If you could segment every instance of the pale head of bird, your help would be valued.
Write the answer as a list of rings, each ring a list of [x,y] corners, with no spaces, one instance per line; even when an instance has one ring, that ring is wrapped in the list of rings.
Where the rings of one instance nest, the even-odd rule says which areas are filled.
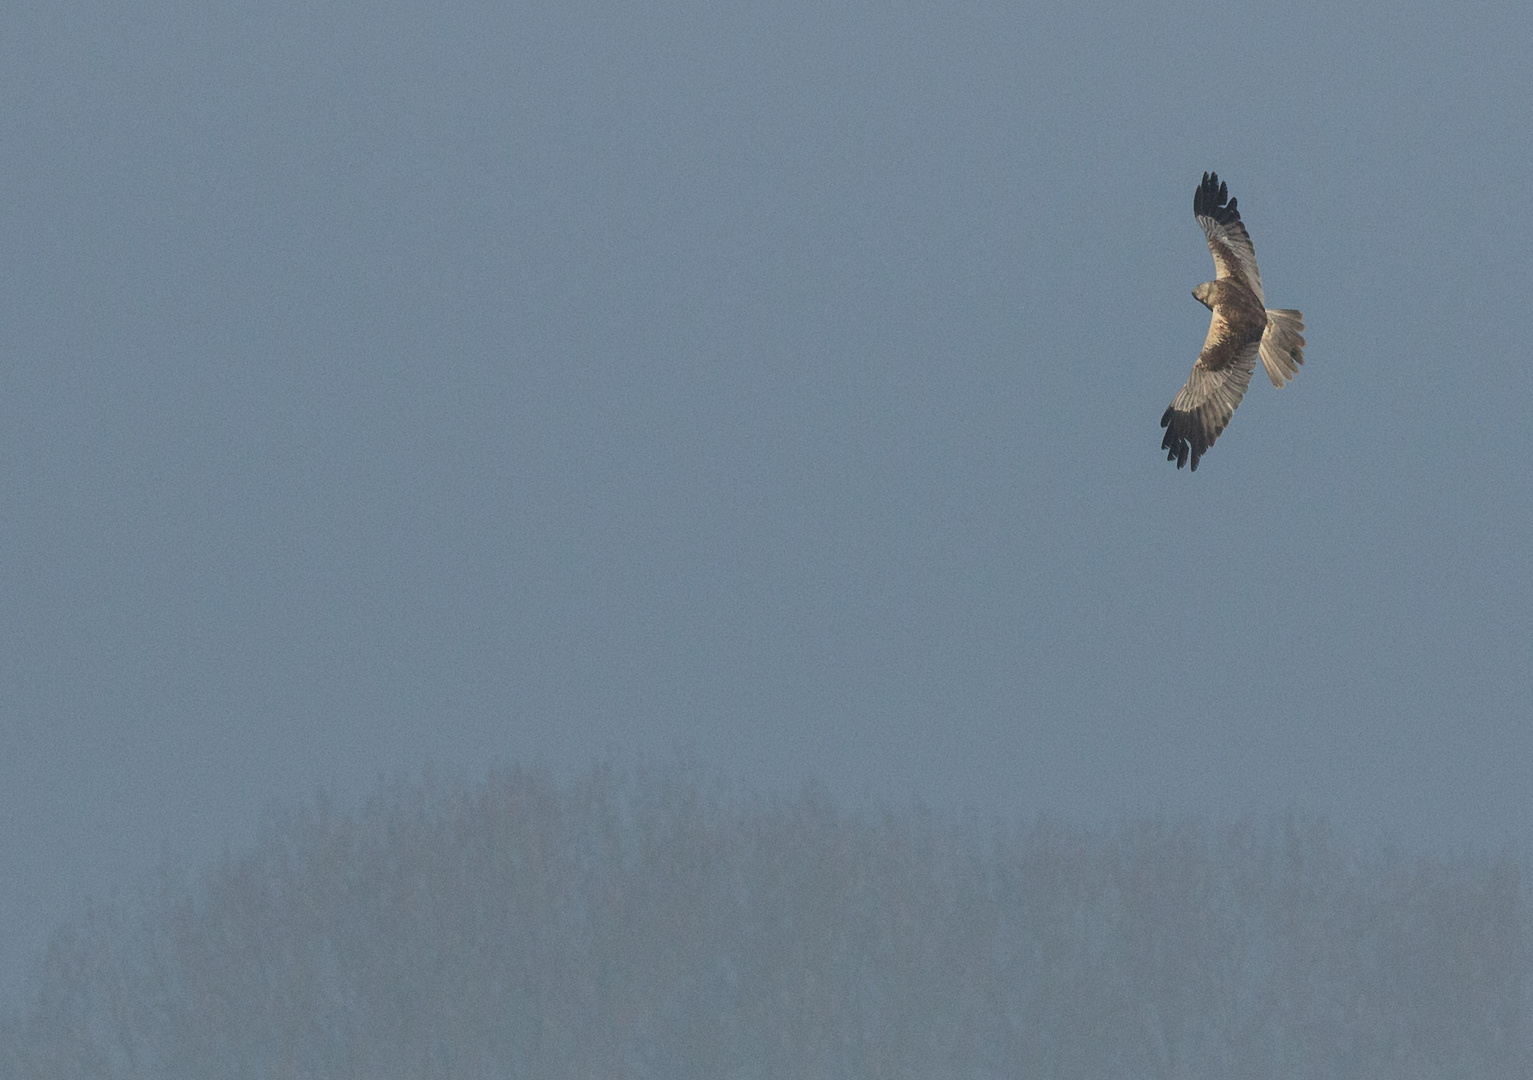
[[[1217,287],[1217,281],[1207,281],[1195,287],[1192,291],[1194,298],[1212,310],[1214,305]]]

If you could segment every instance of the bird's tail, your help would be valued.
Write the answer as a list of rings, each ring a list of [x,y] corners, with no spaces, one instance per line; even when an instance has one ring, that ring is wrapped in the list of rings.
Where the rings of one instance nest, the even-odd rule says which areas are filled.
[[[1267,322],[1259,347],[1261,361],[1274,386],[1281,388],[1294,377],[1303,361],[1303,352],[1306,343],[1302,333],[1304,326],[1301,312],[1289,309],[1273,310],[1269,308],[1266,312]]]

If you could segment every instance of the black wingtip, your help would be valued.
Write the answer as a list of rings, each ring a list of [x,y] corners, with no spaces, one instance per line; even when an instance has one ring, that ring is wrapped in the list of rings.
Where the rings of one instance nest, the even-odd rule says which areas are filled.
[[[1194,205],[1195,217],[1207,216],[1222,224],[1240,220],[1235,199],[1229,198],[1227,184],[1219,180],[1217,172],[1205,172],[1201,183],[1195,192]]]
[[[1167,462],[1174,461],[1178,469],[1189,466],[1191,471],[1196,471],[1201,456],[1208,448],[1210,443],[1191,414],[1179,413],[1172,407],[1168,407],[1161,420],[1161,426],[1166,429],[1161,448],[1167,451]]]

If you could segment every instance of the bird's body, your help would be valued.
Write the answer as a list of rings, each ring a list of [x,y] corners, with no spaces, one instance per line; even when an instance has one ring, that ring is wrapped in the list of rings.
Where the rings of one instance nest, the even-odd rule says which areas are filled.
[[[1209,333],[1188,380],[1162,416],[1161,426],[1166,429],[1162,447],[1179,468],[1188,462],[1195,471],[1200,458],[1221,434],[1247,390],[1258,358],[1275,386],[1282,388],[1303,362],[1302,313],[1288,309],[1266,310],[1253,246],[1233,199],[1227,199],[1227,188],[1214,173],[1205,173],[1194,199],[1194,213],[1207,238],[1216,268],[1216,278],[1193,289],[1193,296],[1212,311]]]

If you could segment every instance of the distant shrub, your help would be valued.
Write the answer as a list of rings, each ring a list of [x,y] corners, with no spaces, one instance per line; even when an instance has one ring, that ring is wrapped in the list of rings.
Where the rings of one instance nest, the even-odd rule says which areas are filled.
[[[682,770],[623,774],[599,767],[564,785],[541,773],[507,769],[474,784],[396,783],[353,814],[320,804],[275,822],[252,849],[165,893],[138,915],[100,906],[58,932],[42,960],[25,1011],[0,1025],[0,1075],[33,1078],[571,1077],[696,1078],[859,1077],[1472,1078],[1529,1076],[1529,911],[1521,866],[1509,859],[1364,857],[1318,822],[1215,825],[1199,820],[1131,820],[1097,831],[1042,820],[1015,826],[943,818],[915,809],[850,814],[813,785],[791,797],[723,798]]]

